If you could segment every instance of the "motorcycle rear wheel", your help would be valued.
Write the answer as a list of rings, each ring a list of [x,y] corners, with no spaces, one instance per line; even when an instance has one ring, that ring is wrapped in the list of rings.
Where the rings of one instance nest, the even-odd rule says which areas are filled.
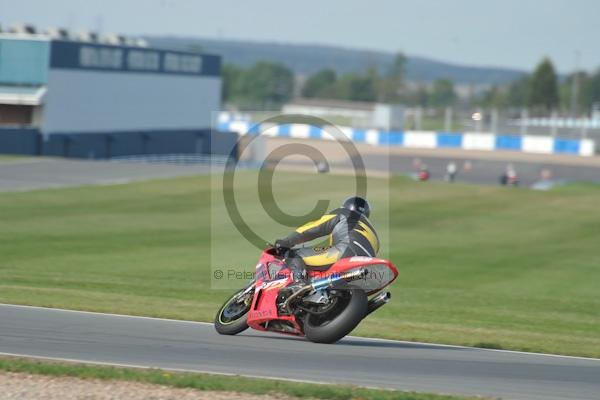
[[[341,297],[335,307],[329,312],[323,315],[307,314],[304,318],[304,332],[307,339],[313,342],[320,343],[335,343],[351,332],[362,320],[366,315],[368,307],[368,299],[366,293],[361,289],[348,289],[340,291]]]
[[[238,298],[246,289],[246,287],[231,296],[223,305],[219,310],[215,318],[214,325],[217,332],[223,335],[235,335],[242,332],[248,328],[247,320],[248,312],[250,308],[254,290],[251,292],[240,302]]]

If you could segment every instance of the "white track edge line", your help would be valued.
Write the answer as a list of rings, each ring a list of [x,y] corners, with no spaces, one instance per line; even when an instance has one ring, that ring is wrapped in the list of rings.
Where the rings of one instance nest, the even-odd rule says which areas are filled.
[[[86,314],[99,315],[123,318],[129,318],[161,321],[183,323],[190,324],[211,325],[215,324],[208,322],[172,319],[165,318],[131,315],[110,313],[89,311],[58,308],[38,306],[24,305],[9,304],[5,303],[0,303],[0,307],[26,308],[44,310],[48,310],[60,312],[77,313]]]
[[[528,355],[560,358],[573,359],[592,361],[600,361],[600,358],[578,356],[574,356],[546,353],[539,353],[513,350],[495,349],[445,344],[399,340],[380,338],[353,336],[347,336],[347,338],[369,341],[373,341],[408,344],[413,344],[442,347],[463,349],[483,351]],[[19,305],[4,303],[0,303],[0,307],[30,308],[35,309],[87,314],[111,316],[122,318],[131,318],[181,323],[213,326],[215,324],[208,322],[183,320],[163,318],[142,316],[108,313],[47,307],[26,305]]]
[[[93,361],[87,360],[45,356],[0,352],[0,356],[18,357],[21,358],[25,357],[34,359],[45,360],[60,361],[72,363],[79,363],[93,365],[111,366],[127,368],[146,369],[154,369],[166,371],[203,374],[211,375],[237,377],[235,376],[257,379],[273,380],[322,385],[347,385],[369,389],[384,390],[402,390],[391,388],[359,385],[353,384],[342,384],[334,382],[318,381],[302,379],[270,376],[264,376],[248,374],[244,374],[191,369],[148,366],[137,364],[121,363],[117,363],[98,361]]]

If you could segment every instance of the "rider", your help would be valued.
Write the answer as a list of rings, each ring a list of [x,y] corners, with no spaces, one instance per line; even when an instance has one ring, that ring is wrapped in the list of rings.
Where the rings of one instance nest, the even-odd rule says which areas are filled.
[[[287,261],[288,265],[293,272],[294,286],[307,283],[306,268],[324,270],[340,259],[355,256],[375,257],[380,246],[378,235],[368,218],[370,214],[370,207],[367,201],[360,197],[350,197],[344,201],[343,206],[324,215],[318,220],[305,224],[286,237],[275,242],[275,247],[279,249],[289,249],[296,245],[311,241],[317,238],[329,235],[329,244],[325,247],[303,247],[295,251],[295,256]]]

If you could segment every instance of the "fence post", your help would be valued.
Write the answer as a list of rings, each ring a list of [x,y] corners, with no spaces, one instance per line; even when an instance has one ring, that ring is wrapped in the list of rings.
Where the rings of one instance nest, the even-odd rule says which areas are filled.
[[[587,138],[587,120],[585,119],[580,119],[581,123],[581,138],[583,139]]]
[[[451,107],[446,107],[445,111],[444,126],[444,131],[449,132],[453,131],[452,130],[452,125],[453,111]]]
[[[521,111],[520,131],[520,134],[523,136],[527,134],[528,122],[528,117],[529,113],[527,108],[522,108]]]
[[[498,130],[498,110],[499,109],[496,108],[492,109],[491,120],[491,132],[495,134]]]
[[[482,132],[483,130],[483,124],[484,116],[483,111],[481,108],[477,108],[476,113],[479,114],[479,118],[475,120],[475,131],[478,132]]]
[[[414,116],[415,122],[415,129],[417,130],[421,130],[422,128],[422,109],[420,106],[416,108],[415,113],[415,118]]]

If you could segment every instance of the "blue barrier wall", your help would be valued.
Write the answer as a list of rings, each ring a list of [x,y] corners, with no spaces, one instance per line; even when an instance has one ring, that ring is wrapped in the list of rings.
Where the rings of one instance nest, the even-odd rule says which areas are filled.
[[[580,141],[575,139],[565,139],[557,138],[554,142],[554,152],[556,153],[575,154],[579,154],[580,150]]]
[[[0,153],[5,154],[32,155],[38,154],[39,150],[39,144],[40,136],[39,131],[35,129],[19,128],[0,128]]]
[[[462,148],[462,134],[458,133],[446,132],[439,132],[436,137],[437,147],[444,148],[442,147],[451,148]]]
[[[59,156],[73,158],[104,159],[114,157],[130,155],[159,154],[210,154],[229,155],[231,149],[237,145],[238,135],[232,132],[213,132],[209,129],[201,130],[184,130],[95,133],[76,134],[56,133],[43,137],[36,129],[0,128],[0,153],[10,154]]]
[[[497,149],[508,150],[521,150],[522,146],[522,137],[517,135],[498,135],[495,140],[496,140],[495,145]]]

